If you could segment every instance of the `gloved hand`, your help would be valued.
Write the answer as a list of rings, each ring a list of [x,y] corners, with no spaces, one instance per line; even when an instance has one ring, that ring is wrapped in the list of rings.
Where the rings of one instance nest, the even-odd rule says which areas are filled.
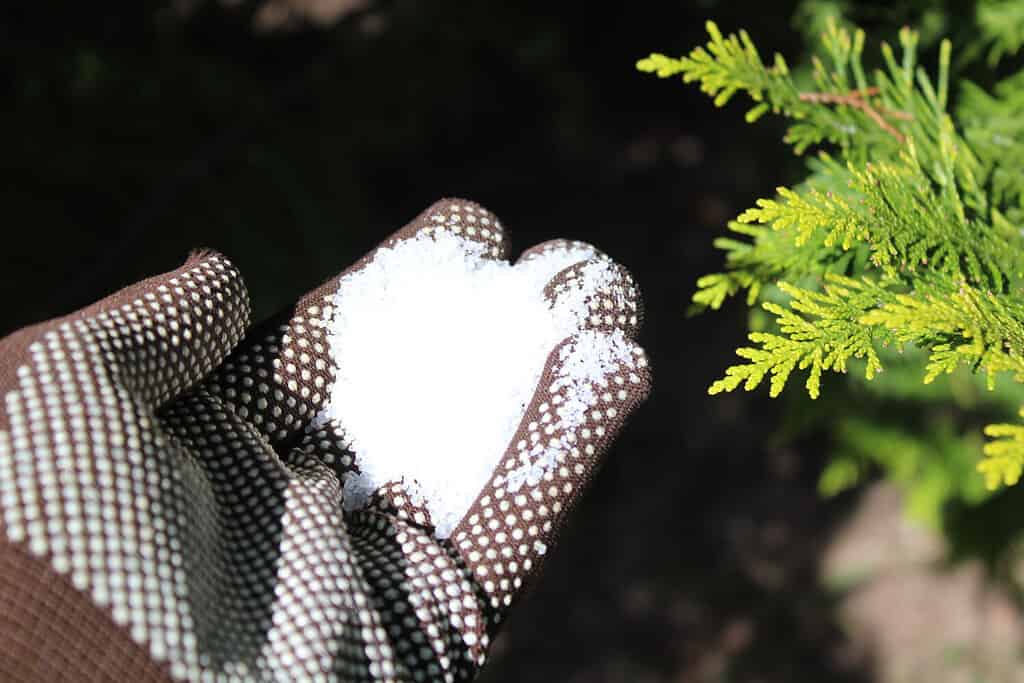
[[[497,626],[543,559],[623,422],[647,395],[650,375],[641,350],[630,340],[633,357],[586,390],[596,403],[571,438],[576,445],[543,478],[510,485],[500,474],[517,455],[516,443],[537,441],[550,404],[569,398],[557,382],[559,354],[553,351],[517,432],[475,502],[447,539],[436,539],[429,517],[405,495],[400,483],[382,488],[362,511],[342,512],[342,479],[358,462],[339,422],[318,420],[336,373],[324,327],[340,278],[371,263],[375,252],[300,299],[292,309],[248,331],[249,302],[241,277],[223,255],[196,253],[179,269],[138,283],[71,315],[20,330],[0,342],[0,606],[0,679],[7,681],[326,680],[350,681],[469,680],[483,663]],[[387,247],[427,230],[449,230],[485,245],[491,258],[506,259],[508,243],[496,218],[470,201],[440,201],[384,242]],[[626,271],[614,266],[613,296],[589,298],[584,325],[606,334],[618,329],[631,340],[639,327],[640,299]],[[520,260],[551,252],[605,258],[586,245],[555,241],[533,247]],[[580,262],[557,273],[544,291],[550,299],[579,284]]]

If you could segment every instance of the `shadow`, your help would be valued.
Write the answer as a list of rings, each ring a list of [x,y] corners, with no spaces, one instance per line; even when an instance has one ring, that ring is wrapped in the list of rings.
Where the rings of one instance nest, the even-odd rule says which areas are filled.
[[[174,510],[179,523],[169,527],[169,548],[179,548],[187,589],[188,612],[177,617],[191,622],[201,663],[211,670],[238,674],[255,673],[271,629],[279,575],[278,566],[284,548],[283,527],[290,476],[259,432],[206,393],[192,393],[161,410],[160,421],[181,443],[175,479],[164,488],[163,509]],[[232,417],[227,423],[203,418],[215,410]],[[169,557],[162,563],[169,568],[174,565]]]
[[[425,567],[414,563],[399,536],[426,534],[433,545],[432,533],[376,511],[364,510],[351,513],[346,518],[351,535],[352,547],[381,618],[381,626],[388,635],[392,652],[391,661],[398,670],[394,675],[400,679],[419,680],[425,677],[441,680],[442,672],[451,672],[457,680],[466,680],[476,668],[475,663],[459,658],[450,659],[436,650],[440,643],[442,653],[463,653],[471,651],[452,622],[445,592],[430,588],[432,579],[436,581],[437,564],[427,563]],[[454,568],[460,562],[446,543],[435,544],[437,558],[443,557]],[[345,672],[351,654],[343,652],[333,670]],[[354,667],[357,678],[360,670]]]

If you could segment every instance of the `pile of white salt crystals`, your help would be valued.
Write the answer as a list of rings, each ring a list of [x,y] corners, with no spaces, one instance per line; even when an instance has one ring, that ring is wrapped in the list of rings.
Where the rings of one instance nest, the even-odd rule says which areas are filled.
[[[514,266],[485,257],[488,246],[439,229],[378,250],[369,265],[342,278],[333,300],[334,314],[328,330],[336,377],[327,405],[316,421],[335,420],[345,431],[360,471],[346,476],[343,507],[358,510],[384,484],[401,482],[412,503],[428,510],[438,538],[447,538],[493,474],[516,431],[536,389],[550,352],[566,338],[575,337],[561,351],[557,383],[568,384],[567,399],[558,405],[556,432],[574,432],[595,400],[592,384],[635,360],[622,333],[580,331],[588,311],[584,301],[600,291],[603,297],[615,296],[613,267],[605,260],[593,260],[581,269],[580,286],[567,288],[551,303],[543,294],[545,286],[560,270],[595,256],[591,249],[575,247],[541,253]],[[536,484],[571,445],[565,437],[555,448],[547,443],[521,453],[521,465],[505,475],[509,490]]]

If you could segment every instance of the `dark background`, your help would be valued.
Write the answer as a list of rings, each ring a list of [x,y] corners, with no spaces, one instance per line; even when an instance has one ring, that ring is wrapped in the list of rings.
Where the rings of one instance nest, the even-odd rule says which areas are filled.
[[[788,2],[566,3],[296,2],[286,3],[38,3],[5,13],[0,23],[2,216],[5,250],[0,333],[75,309],[146,275],[173,268],[195,247],[214,247],[233,259],[245,275],[259,320],[345,267],[439,197],[475,199],[502,217],[517,250],[555,236],[589,240],[632,270],[647,299],[647,324],[642,337],[655,369],[656,391],[626,431],[534,591],[513,615],[484,675],[485,681],[871,681],[872,654],[846,639],[816,578],[820,552],[851,500],[820,502],[814,490],[822,449],[776,445],[768,438],[780,409],[761,396],[707,397],[705,388],[723,371],[743,337],[746,310],[738,303],[721,312],[688,319],[683,315],[697,276],[719,268],[720,256],[710,244],[729,218],[799,174],[776,121],[747,127],[738,104],[721,113],[695,88],[637,73],[633,63],[653,50],[679,55],[704,40],[703,20],[713,16],[725,30],[747,27],[763,49],[798,55],[804,49]]]

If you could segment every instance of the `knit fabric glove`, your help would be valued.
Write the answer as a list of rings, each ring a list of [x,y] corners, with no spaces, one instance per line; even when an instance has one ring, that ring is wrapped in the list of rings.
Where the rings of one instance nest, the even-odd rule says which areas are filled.
[[[564,436],[551,433],[550,407],[567,398],[557,381],[559,353],[552,353],[520,426],[490,481],[448,539],[437,540],[425,512],[412,506],[399,483],[381,489],[365,509],[349,513],[341,508],[343,476],[358,464],[340,425],[313,419],[325,405],[335,374],[325,330],[340,278],[372,261],[375,252],[299,300],[290,310],[249,330],[249,301],[239,272],[220,254],[203,251],[172,272],[140,282],[71,315],[20,330],[0,342],[0,679],[7,681],[232,681],[236,680],[417,681],[471,680],[483,663],[496,628],[543,560],[611,442],[650,388],[643,352],[630,340],[633,356],[592,386],[592,407],[554,468],[537,481],[511,487],[501,475],[517,457],[517,444]],[[495,216],[468,201],[441,200],[387,240],[382,247],[430,231],[451,231],[486,245],[490,258],[506,259],[507,241]],[[614,295],[588,299],[585,326],[634,338],[640,319],[640,298],[626,271],[615,266]],[[553,241],[526,251],[521,260],[556,251],[606,258],[584,244]],[[579,284],[579,263],[558,272],[544,292],[550,298]]]

